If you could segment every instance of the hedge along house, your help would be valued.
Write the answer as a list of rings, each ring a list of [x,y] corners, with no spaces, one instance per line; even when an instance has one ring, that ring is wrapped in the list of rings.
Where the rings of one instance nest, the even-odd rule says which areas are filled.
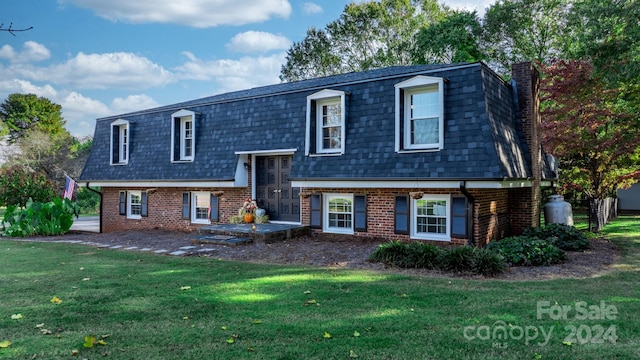
[[[551,185],[556,177],[549,167],[540,144],[539,122],[538,73],[529,62],[514,65],[512,82],[508,84],[483,63],[394,67],[260,87],[97,120],[92,151],[79,181],[86,186],[100,187],[103,194],[101,219],[104,232],[137,229],[161,229],[191,231],[205,224],[228,223],[247,197],[255,198],[273,221],[297,223],[315,228],[314,232],[344,236],[428,240],[454,244],[483,244],[539,223],[540,187]]]

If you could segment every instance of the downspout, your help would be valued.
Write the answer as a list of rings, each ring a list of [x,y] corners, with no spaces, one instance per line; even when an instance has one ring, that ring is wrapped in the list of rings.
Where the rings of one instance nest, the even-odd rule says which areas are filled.
[[[459,189],[466,198],[468,202],[467,209],[467,219],[470,219],[467,226],[467,233],[469,234],[468,245],[473,247],[474,243],[474,236],[473,232],[474,226],[474,220],[473,211],[474,207],[475,199],[471,193],[466,189],[466,181],[460,181]]]
[[[99,226],[99,233],[102,233],[103,227],[102,229],[102,224],[103,204],[103,194],[100,192],[94,189],[90,188],[90,183],[88,182],[87,181],[86,188],[89,190],[93,192],[98,194],[100,197],[100,207]]]

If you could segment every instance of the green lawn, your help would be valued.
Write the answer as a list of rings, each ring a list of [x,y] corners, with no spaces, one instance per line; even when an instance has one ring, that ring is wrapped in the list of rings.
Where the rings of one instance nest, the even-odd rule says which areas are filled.
[[[621,256],[611,273],[600,277],[578,280],[526,281],[477,280],[400,276],[365,271],[335,270],[323,268],[260,265],[222,261],[211,258],[181,258],[124,251],[100,250],[88,246],[0,241],[0,346],[11,344],[0,350],[0,359],[70,359],[75,349],[78,359],[348,359],[634,359],[640,356],[640,217],[622,217],[606,227],[605,233],[621,250]],[[94,336],[107,344],[84,348],[85,336]],[[562,305],[569,311],[562,317]],[[62,303],[52,302],[56,296]]]

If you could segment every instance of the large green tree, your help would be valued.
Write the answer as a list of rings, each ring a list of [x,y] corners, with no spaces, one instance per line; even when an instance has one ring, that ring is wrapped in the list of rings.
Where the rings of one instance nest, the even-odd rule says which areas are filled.
[[[456,11],[447,15],[438,22],[427,26],[420,29],[416,36],[416,42],[413,53],[413,62],[418,64],[470,62],[475,62],[483,60],[487,57],[481,50],[480,42],[482,31],[482,26],[476,12]]]
[[[637,132],[640,125],[638,117],[628,113],[619,104],[620,90],[608,88],[605,82],[595,74],[592,64],[586,61],[570,60],[572,61],[558,61],[542,68],[546,76],[542,85],[544,108],[542,112],[543,144],[546,150],[559,158],[562,189],[581,192],[590,199],[602,199],[615,196],[616,190],[627,187],[640,178],[640,168],[637,163],[640,156],[640,137]]]
[[[9,133],[9,141],[14,142],[29,130],[34,129],[42,131],[52,135],[56,135],[67,131],[63,128],[66,123],[62,116],[62,107],[46,98],[37,96],[33,94],[23,94],[15,93],[8,96],[6,100],[0,104],[0,119]]]
[[[310,29],[303,40],[294,44],[287,52],[286,63],[282,66],[280,78],[284,81],[294,81],[323,76],[397,65],[408,65],[412,63],[412,53],[415,46],[415,36],[420,29],[443,18],[445,11],[438,5],[436,0],[382,0],[348,4],[339,18],[327,25],[325,29]]]
[[[497,0],[486,12],[483,21],[483,28],[482,43],[491,65],[500,73],[506,74],[513,63],[525,61],[535,61],[546,63],[555,58],[562,57],[571,41],[567,38],[567,14],[570,8],[570,0]]]

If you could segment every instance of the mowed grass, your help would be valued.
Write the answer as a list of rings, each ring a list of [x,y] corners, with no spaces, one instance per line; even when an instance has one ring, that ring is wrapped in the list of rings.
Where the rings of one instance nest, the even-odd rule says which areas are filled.
[[[402,276],[376,272],[293,266],[274,266],[223,261],[212,258],[181,258],[125,251],[103,250],[81,245],[0,241],[0,344],[10,340],[10,345],[0,349],[0,359],[350,359],[635,359],[640,357],[640,217],[621,217],[603,231],[620,249],[621,256],[611,272],[599,277],[578,280],[520,281]],[[558,313],[537,313],[538,306],[551,309],[544,304],[567,306],[570,310],[564,318]],[[94,336],[107,344],[84,348],[85,336]],[[575,309],[586,304],[591,319],[582,319]],[[601,314],[600,309],[613,307],[618,314]],[[51,302],[55,295],[62,303]]]

